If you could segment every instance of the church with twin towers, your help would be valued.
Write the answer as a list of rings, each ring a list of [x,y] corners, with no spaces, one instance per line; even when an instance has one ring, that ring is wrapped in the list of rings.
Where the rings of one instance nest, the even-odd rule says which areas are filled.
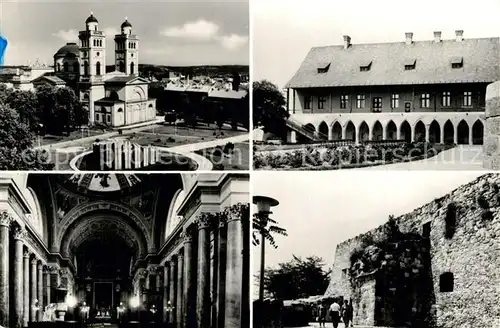
[[[102,125],[116,127],[130,125],[154,120],[156,116],[156,100],[148,97],[148,89],[149,81],[139,77],[139,38],[133,31],[132,25],[127,19],[121,24],[120,33],[115,35],[114,40],[115,45],[114,54],[114,70],[109,68],[107,73],[106,55],[107,43],[105,31],[99,29],[99,22],[92,12],[85,22],[85,29],[79,32],[78,37],[79,43],[68,43],[59,49],[54,56],[54,77],[47,76],[45,79],[51,84],[71,87],[76,93],[89,115],[89,124],[94,125]]]

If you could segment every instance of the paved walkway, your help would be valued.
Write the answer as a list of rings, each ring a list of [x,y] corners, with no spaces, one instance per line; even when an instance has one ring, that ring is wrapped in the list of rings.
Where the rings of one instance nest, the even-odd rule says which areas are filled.
[[[217,139],[215,140],[190,144],[181,145],[172,147],[158,147],[159,149],[183,154],[197,151],[203,149],[212,148],[220,145],[222,146],[229,142],[234,143],[239,143],[244,142],[249,140],[249,135],[247,134],[237,136]]]
[[[390,164],[356,169],[357,170],[454,170],[477,171],[485,170],[482,166],[483,155],[481,145],[460,145],[456,147],[442,152],[431,158],[410,162]]]

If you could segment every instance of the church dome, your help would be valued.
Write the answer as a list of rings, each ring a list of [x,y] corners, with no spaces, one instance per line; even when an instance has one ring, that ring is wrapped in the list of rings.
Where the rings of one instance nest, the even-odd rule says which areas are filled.
[[[98,23],[98,22],[94,15],[91,12],[91,14],[86,20],[86,24],[93,23]]]
[[[59,49],[55,55],[55,57],[64,57],[68,56],[79,57],[79,46],[75,43],[67,43],[67,44]]]
[[[131,23],[126,19],[122,24],[121,27],[122,29],[126,27],[132,27]]]

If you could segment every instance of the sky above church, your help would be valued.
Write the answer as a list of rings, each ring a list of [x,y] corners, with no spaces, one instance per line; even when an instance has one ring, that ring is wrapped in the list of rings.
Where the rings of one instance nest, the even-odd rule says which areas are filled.
[[[378,171],[340,170],[342,171],[301,172],[253,172],[252,177],[253,195],[271,196],[281,203],[272,209],[271,217],[277,221],[280,226],[287,229],[288,237],[276,236],[278,248],[274,249],[267,244],[265,259],[267,267],[277,267],[278,263],[290,261],[294,255],[304,258],[314,255],[322,258],[328,269],[333,265],[336,245],[343,241],[368,231],[385,223],[390,215],[398,216],[412,211],[452,191],[461,185],[471,182],[484,173],[476,171]],[[260,247],[253,246],[253,275],[258,274],[260,266]]]
[[[297,70],[311,48],[315,46],[343,45],[343,35],[349,35],[352,43],[405,42],[405,32],[414,32],[414,40],[433,40],[433,31],[442,31],[442,39],[455,39],[455,30],[464,30],[464,38],[489,37],[500,37],[500,21],[497,16],[500,11],[500,0],[477,0],[473,2],[465,0],[446,1],[422,0],[409,2],[398,0],[361,0],[339,1],[312,0],[304,1],[272,0],[252,0],[253,75],[256,80],[267,79],[283,88]]]
[[[114,64],[114,35],[120,31],[120,27],[126,16],[133,27],[133,33],[138,35],[140,42],[139,61],[143,64],[176,65],[182,66],[191,65],[211,65],[238,64],[249,65],[249,14],[248,1],[239,0],[199,1],[129,1],[125,0],[83,1],[43,1],[5,0],[0,3],[0,34],[8,39],[8,45],[4,58],[4,65],[25,64],[29,61],[34,62],[38,60],[53,65],[53,56],[57,50],[68,42],[78,42],[78,31],[85,29],[85,21],[92,11],[99,22],[99,29],[105,31],[107,38],[107,65]]]

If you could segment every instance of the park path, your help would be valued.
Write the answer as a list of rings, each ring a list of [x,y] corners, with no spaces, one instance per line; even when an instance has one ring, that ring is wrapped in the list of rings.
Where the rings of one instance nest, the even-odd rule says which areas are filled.
[[[483,154],[481,145],[460,145],[451,149],[444,151],[433,157],[417,161],[391,164],[354,169],[357,170],[450,170],[479,171],[485,170],[482,166]]]
[[[222,138],[214,140],[204,142],[200,142],[191,144],[187,144],[171,147],[158,147],[159,149],[183,154],[193,152],[204,149],[211,148],[218,146],[222,146],[229,142],[234,143],[239,143],[244,142],[249,140],[249,134],[244,134],[242,135],[225,138]]]

